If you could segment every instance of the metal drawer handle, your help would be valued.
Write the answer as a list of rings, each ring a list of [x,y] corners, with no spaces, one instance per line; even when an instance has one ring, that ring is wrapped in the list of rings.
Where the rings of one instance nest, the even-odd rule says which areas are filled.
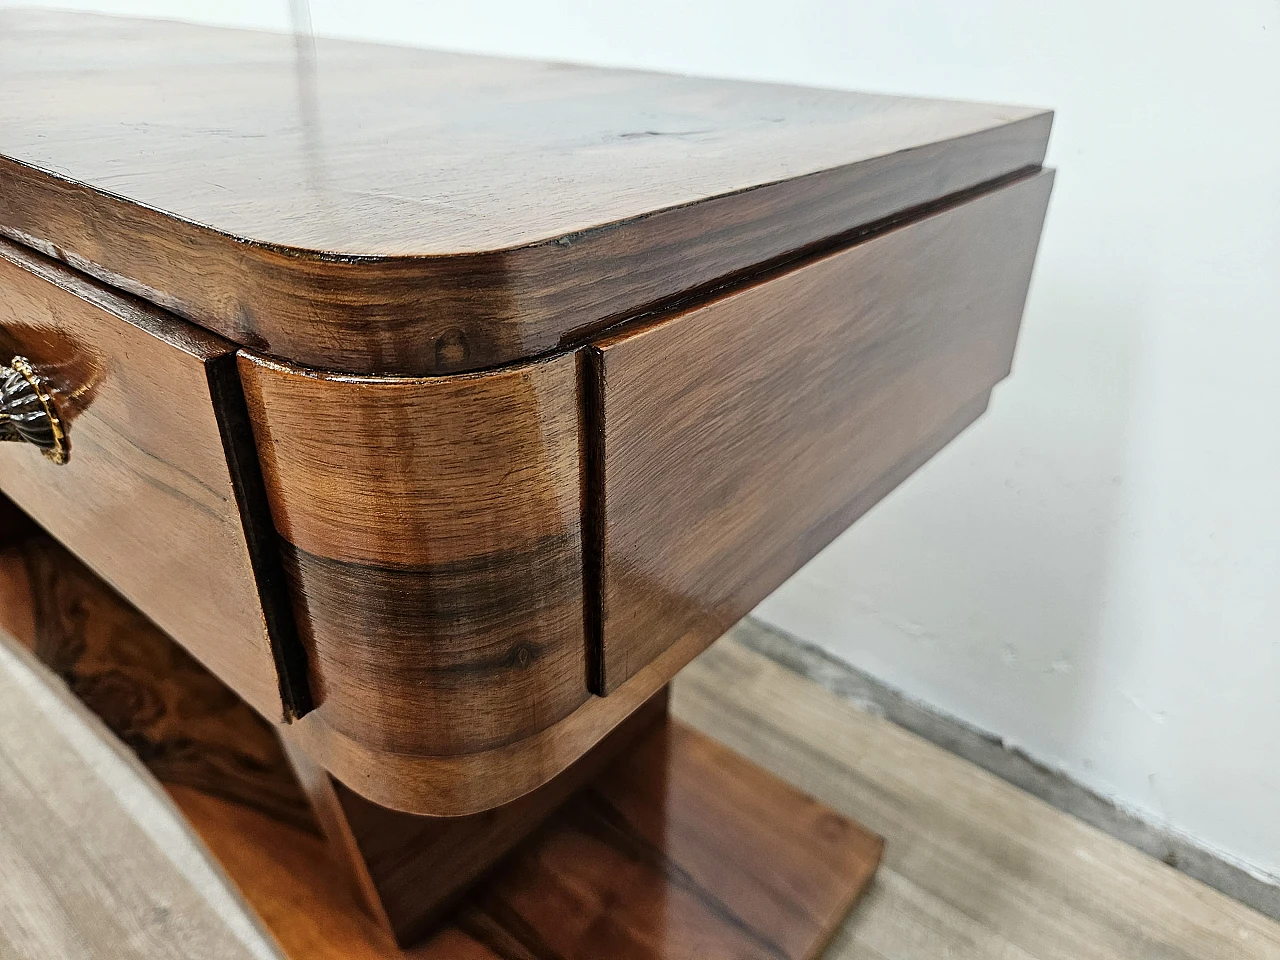
[[[57,464],[65,464],[69,457],[69,447],[65,428],[55,408],[48,384],[24,357],[16,357],[6,366],[0,367],[0,441],[27,442],[39,447],[44,455]]]

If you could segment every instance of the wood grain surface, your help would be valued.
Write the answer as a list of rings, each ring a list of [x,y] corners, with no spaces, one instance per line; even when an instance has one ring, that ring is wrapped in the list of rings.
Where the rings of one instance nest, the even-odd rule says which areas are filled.
[[[1052,179],[1045,171],[696,309],[598,342],[590,348],[594,398],[593,551],[599,573],[599,689],[612,692],[670,645],[695,633],[711,643],[984,410],[991,387],[1008,374]]]
[[[308,648],[316,716],[312,721],[380,753],[435,756],[483,753],[526,739],[565,718],[587,700],[581,552],[581,424],[576,356],[570,355],[484,374],[434,378],[361,378],[314,374],[245,354],[240,366],[275,523],[283,540],[301,639]],[[359,790],[365,781],[347,772],[341,778]]]
[[[674,720],[659,727],[561,811],[541,834],[474,891],[456,916],[453,924],[502,958],[726,960],[810,958],[818,955],[873,876],[883,848],[880,839],[687,726]]]
[[[1042,163],[1051,117],[1044,111],[477,57],[323,39],[303,61],[291,36],[40,11],[0,10],[0,230],[257,351],[319,368],[415,375],[482,368],[566,347],[617,318],[912,208]]]
[[[263,524],[254,502],[264,505],[256,464],[243,416],[232,345],[8,242],[0,240],[0,363],[19,353],[28,358],[52,385],[54,402],[68,427],[71,461],[59,467],[42,458],[34,447],[13,443],[0,444],[0,490],[266,716],[279,720],[283,708],[273,652],[293,643],[275,545],[256,536]]]
[[[633,325],[580,351],[476,374],[416,378],[323,374],[241,351],[240,367],[276,526],[283,538],[300,633],[308,650],[317,712],[290,734],[298,746],[348,786],[383,807],[426,816],[467,816],[511,801],[555,777],[666,683],[696,654],[982,412],[992,385],[1007,374],[1052,177],[1043,172],[976,196],[704,304]]]
[[[390,752],[367,745],[359,736],[342,734],[324,721],[323,708],[315,711],[282,731],[290,742],[363,797],[390,809],[429,816],[460,817],[473,815],[511,802],[545,785],[583,756],[662,688],[705,647],[705,638],[694,632],[670,647],[609,697],[588,696],[583,704],[559,722],[521,740],[482,751],[439,755]]]

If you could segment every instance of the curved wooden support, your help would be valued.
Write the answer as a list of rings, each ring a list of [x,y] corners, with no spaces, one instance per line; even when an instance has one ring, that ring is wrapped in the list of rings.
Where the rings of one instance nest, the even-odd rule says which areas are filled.
[[[564,719],[523,740],[481,751],[437,756],[405,752],[390,753],[371,747],[365,740],[334,729],[323,707],[280,731],[285,738],[365,798],[390,809],[436,817],[465,817],[508,804],[551,782],[661,690],[715,638],[693,630],[608,697],[591,696]]]

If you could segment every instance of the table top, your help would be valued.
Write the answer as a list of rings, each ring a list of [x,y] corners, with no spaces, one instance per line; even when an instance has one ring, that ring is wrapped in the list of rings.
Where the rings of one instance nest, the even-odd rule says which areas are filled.
[[[1049,112],[1029,108],[909,98],[483,57],[326,39],[306,43],[286,35],[60,12],[5,10],[0,19],[0,230],[121,285],[240,343],[315,366],[359,372],[430,373],[485,367],[556,349],[631,311],[889,215],[1040,163],[1048,133]],[[238,279],[219,272],[230,261]]]
[[[280,34],[201,27],[171,22],[7,10],[0,13],[0,71],[6,92],[0,151],[31,166],[257,243],[351,256],[444,255],[493,250],[550,240],[666,209],[982,131],[1037,115],[1033,109],[874,95],[475,56],[334,40],[315,41],[314,81],[302,74],[294,38]]]

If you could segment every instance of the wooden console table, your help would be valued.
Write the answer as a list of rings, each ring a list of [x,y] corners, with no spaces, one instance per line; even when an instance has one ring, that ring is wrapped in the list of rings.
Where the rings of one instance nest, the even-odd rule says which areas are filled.
[[[992,387],[1008,373],[1053,174],[1041,168],[1051,117],[1039,110],[687,78],[319,40],[311,51],[280,35],[58,13],[0,11],[0,431],[0,480],[11,538],[31,518],[196,660],[147,683],[231,691],[280,737],[315,818],[373,914],[405,945],[431,941],[474,885],[504,890],[502,921],[472,930],[454,956],[803,957],[818,949],[875,866],[859,828],[665,719],[665,687],[683,666],[984,410]],[[36,607],[48,656],[68,656],[58,611]]]

